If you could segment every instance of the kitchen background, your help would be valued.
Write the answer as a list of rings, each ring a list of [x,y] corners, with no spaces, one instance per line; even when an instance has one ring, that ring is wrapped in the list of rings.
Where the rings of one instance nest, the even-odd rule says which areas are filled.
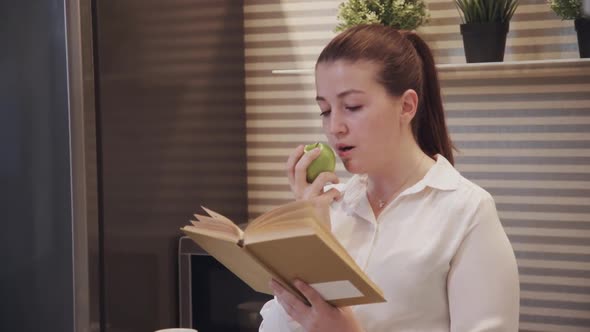
[[[180,229],[201,204],[223,212],[236,221],[245,221],[291,198],[282,165],[291,149],[299,143],[322,139],[311,71],[318,53],[333,35],[339,1],[283,0],[89,0],[45,1],[25,0],[0,4],[1,74],[0,78],[1,136],[0,189],[3,215],[0,236],[0,331],[75,331],[142,332],[178,325],[177,244]],[[465,65],[458,16],[451,0],[430,0],[431,23],[419,30],[436,52],[449,126],[458,150],[457,169],[494,194],[501,217],[517,255],[521,277],[521,331],[588,331],[590,327],[590,61],[579,60],[573,21],[561,21],[543,0],[523,0],[513,19],[504,64]],[[348,178],[339,164],[338,174]]]

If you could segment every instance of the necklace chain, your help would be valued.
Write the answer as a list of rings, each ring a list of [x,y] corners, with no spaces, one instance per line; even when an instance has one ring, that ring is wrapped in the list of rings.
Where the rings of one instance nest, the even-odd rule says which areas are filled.
[[[411,172],[399,188],[398,191],[406,184],[413,174],[414,174],[419,170],[419,166],[421,165],[423,160],[425,156],[425,153],[420,160],[416,167],[416,170],[413,172]],[[386,199],[382,200],[383,199],[377,199],[379,209],[382,209],[387,203],[390,199]]]

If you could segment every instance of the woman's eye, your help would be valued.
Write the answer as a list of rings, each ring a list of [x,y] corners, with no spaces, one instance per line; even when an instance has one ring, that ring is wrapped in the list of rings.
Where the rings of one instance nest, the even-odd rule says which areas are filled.
[[[329,115],[331,111],[332,110],[325,110],[327,111],[322,111],[320,114],[321,117],[324,117]]]
[[[346,109],[350,111],[356,111],[360,109],[361,109],[362,106],[358,105],[360,106],[347,106]]]

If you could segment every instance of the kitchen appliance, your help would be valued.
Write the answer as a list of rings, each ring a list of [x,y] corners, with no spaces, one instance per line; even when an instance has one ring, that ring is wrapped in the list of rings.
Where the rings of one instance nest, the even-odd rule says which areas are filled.
[[[179,300],[180,326],[194,328],[201,332],[252,332],[257,331],[262,319],[259,312],[262,307],[272,296],[256,292],[187,237],[183,236],[179,240],[178,260],[179,280]]]

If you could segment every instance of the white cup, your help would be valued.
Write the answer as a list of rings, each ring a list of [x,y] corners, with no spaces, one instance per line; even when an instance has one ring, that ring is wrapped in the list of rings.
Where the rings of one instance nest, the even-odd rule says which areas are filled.
[[[163,329],[155,331],[156,332],[198,332],[197,330],[188,328],[169,328],[167,329]]]

